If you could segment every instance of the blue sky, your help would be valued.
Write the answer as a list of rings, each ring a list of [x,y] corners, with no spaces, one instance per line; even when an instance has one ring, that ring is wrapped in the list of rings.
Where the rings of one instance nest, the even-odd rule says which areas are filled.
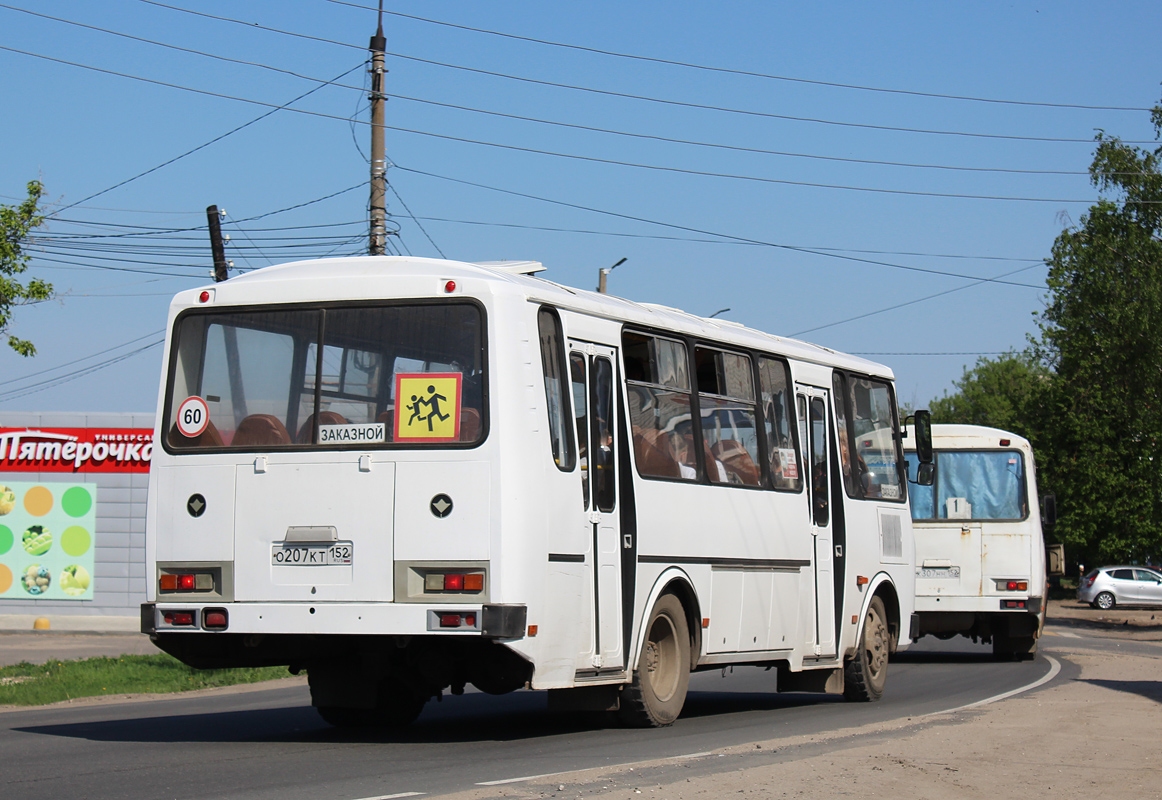
[[[870,357],[894,368],[901,401],[921,407],[945,392],[978,357],[1023,348],[1045,299],[1043,262],[1055,237],[1098,197],[1087,176],[1096,130],[1148,145],[1154,141],[1148,110],[1162,95],[1162,9],[1156,1],[1027,3],[516,2],[395,2],[385,2],[387,131],[393,252],[468,260],[537,259],[559,283],[593,289],[599,269],[626,259],[609,277],[610,293],[728,319]],[[45,182],[52,216],[36,239],[30,273],[55,283],[58,300],[17,310],[12,332],[37,344],[35,359],[0,351],[0,411],[152,411],[156,403],[166,309],[172,294],[210,281],[206,206],[225,208],[228,256],[241,271],[304,257],[365,253],[368,166],[367,43],[377,24],[373,0],[10,2],[0,4],[0,66],[5,123],[0,130],[0,203],[17,203],[31,178]]]

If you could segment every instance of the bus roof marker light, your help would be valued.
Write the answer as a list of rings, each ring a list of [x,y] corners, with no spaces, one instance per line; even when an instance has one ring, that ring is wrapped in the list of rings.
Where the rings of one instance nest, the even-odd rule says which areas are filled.
[[[198,299],[200,303],[208,303],[212,299],[213,295],[210,290],[202,290],[199,295]]]
[[[445,293],[454,293],[457,288],[457,283],[453,280],[447,280],[444,286]]]

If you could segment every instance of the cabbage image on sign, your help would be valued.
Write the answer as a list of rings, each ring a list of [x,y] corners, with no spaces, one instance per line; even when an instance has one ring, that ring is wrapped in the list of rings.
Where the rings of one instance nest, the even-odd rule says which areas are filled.
[[[95,536],[97,485],[89,483],[57,482],[14,482],[5,477],[2,482],[6,494],[11,493],[13,501],[7,513],[0,516],[0,598],[11,600],[92,600],[94,594]]]
[[[441,442],[458,441],[461,416],[461,401],[462,375],[458,373],[397,373],[395,388],[396,405],[394,439],[398,442]]]

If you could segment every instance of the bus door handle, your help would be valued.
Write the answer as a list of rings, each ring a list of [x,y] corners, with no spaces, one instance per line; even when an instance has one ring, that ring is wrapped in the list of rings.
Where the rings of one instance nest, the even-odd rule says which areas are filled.
[[[629,550],[633,548],[633,539],[632,534],[623,534],[623,548]]]

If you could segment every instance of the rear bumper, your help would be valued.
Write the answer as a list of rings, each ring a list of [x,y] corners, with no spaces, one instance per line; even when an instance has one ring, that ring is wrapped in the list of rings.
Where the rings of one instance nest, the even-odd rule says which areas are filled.
[[[390,635],[403,636],[472,634],[491,639],[519,639],[525,637],[527,609],[523,604],[476,604],[454,605],[319,603],[236,603],[196,604],[167,602],[142,604],[141,609],[141,631],[146,634],[223,633],[266,635]],[[226,612],[227,627],[206,627],[206,610]],[[191,612],[189,624],[170,624],[165,621],[166,612]],[[462,616],[461,625],[454,627],[442,627],[441,617]]]
[[[915,600],[915,610],[920,613],[1015,613],[1025,613],[1040,614],[1044,598],[1019,594],[1011,595],[996,594],[985,596],[957,596],[953,595],[935,596],[917,596]],[[1008,608],[1004,605],[1007,600],[1024,603],[1024,608]]]

